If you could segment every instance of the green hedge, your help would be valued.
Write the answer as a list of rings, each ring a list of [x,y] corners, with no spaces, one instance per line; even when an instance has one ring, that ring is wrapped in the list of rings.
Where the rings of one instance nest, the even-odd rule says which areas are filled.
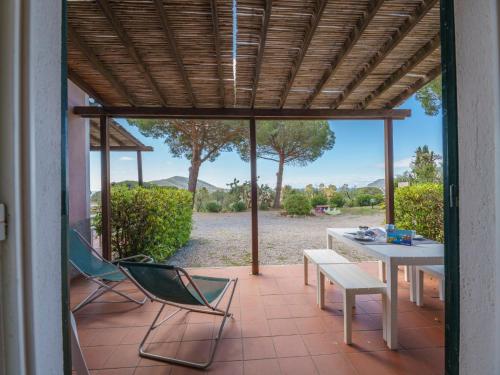
[[[418,184],[406,187],[397,188],[395,191],[395,218],[397,227],[403,229],[411,229],[416,231],[423,236],[440,242],[444,242],[443,203],[443,188],[442,184],[427,183],[423,184]]]
[[[120,258],[138,254],[145,254],[151,256],[157,261],[162,261],[170,256],[189,241],[192,227],[192,194],[186,190],[174,189],[162,187],[152,187],[148,188],[140,187],[130,188],[122,186],[114,186],[111,190],[111,201],[112,249],[114,257]],[[95,218],[96,231],[100,234],[102,218],[100,208]]]
[[[302,216],[310,214],[311,208],[311,203],[307,196],[304,193],[296,192],[288,195],[284,201],[284,207],[287,214],[292,215],[297,215]]]

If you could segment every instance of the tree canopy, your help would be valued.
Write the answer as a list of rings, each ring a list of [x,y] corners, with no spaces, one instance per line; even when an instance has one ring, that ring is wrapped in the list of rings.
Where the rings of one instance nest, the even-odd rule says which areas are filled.
[[[416,98],[423,108],[426,114],[432,116],[436,116],[441,108],[442,104],[442,82],[441,75],[426,85],[416,93]]]
[[[442,158],[440,155],[429,149],[427,145],[417,147],[415,155],[410,165],[410,171],[406,171],[403,175],[396,177],[396,183],[406,181],[414,184],[417,183],[438,183],[442,181],[442,169],[439,162]]]
[[[249,130],[244,122],[240,121],[196,120],[135,120],[129,120],[130,124],[138,128],[141,133],[146,136],[164,140],[174,157],[184,157],[190,160],[191,164],[189,172],[189,177],[188,190],[195,193],[199,170],[202,163],[206,161],[212,162],[224,151],[232,151],[234,144],[239,144]]]
[[[278,208],[280,204],[283,170],[285,164],[303,166],[318,159],[327,150],[332,149],[335,143],[335,134],[330,128],[327,121],[278,121],[259,121],[257,124],[257,157],[262,159],[274,161],[279,163],[277,175],[276,191],[274,207]],[[240,144],[238,150],[243,160],[249,161],[249,139],[245,138]]]

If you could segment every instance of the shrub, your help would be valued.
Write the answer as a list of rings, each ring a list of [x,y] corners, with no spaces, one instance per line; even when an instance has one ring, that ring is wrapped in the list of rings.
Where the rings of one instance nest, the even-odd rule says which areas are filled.
[[[334,207],[340,208],[344,206],[346,204],[346,200],[342,193],[334,192],[331,197],[330,200],[330,205]]]
[[[147,188],[143,187],[130,188],[123,186],[113,186],[111,190],[111,241],[113,256],[121,258],[143,253],[150,256],[157,261],[162,261],[171,255],[178,249],[186,244],[190,237],[192,226],[192,194],[185,190],[181,190],[158,187]],[[99,206],[94,222],[97,233],[101,234],[102,214]]]
[[[311,203],[312,207],[315,207],[319,205],[326,205],[328,204],[328,200],[325,194],[321,193],[317,193],[313,195],[311,199]]]
[[[441,242],[444,242],[443,192],[443,185],[434,183],[426,183],[424,184],[417,184],[412,186],[397,188],[395,191],[395,217],[397,228],[414,230],[425,237]]]
[[[241,212],[245,211],[247,207],[243,201],[240,201],[232,203],[230,207],[231,211],[236,212]]]
[[[383,201],[384,201],[384,198],[382,194],[373,195],[369,194],[360,194],[356,197],[356,201],[357,205],[362,206],[366,206],[377,205]]]
[[[310,214],[311,206],[310,201],[304,193],[296,192],[288,195],[284,202],[284,207],[287,213],[291,215],[301,215],[301,216]]]
[[[207,212],[216,213],[220,212],[222,209],[222,205],[216,201],[210,201],[206,203],[205,208],[205,209]]]

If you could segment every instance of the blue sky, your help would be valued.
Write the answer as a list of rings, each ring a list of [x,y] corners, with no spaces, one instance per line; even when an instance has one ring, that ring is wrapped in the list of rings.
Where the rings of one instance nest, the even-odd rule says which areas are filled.
[[[340,121],[329,121],[331,129],[336,133],[336,143],[332,150],[326,152],[321,158],[305,167],[297,167],[285,166],[284,183],[297,187],[302,187],[309,183],[316,185],[322,183],[340,185],[346,183],[352,186],[363,186],[384,176],[384,156],[383,121]],[[412,97],[400,108],[412,109],[412,116],[402,121],[394,121],[394,145],[395,173],[399,174],[406,170],[417,147],[426,144],[433,150],[442,155],[442,134],[441,115],[433,117],[425,115],[418,102]],[[119,119],[117,121],[144,143],[154,147],[154,152],[143,152],[143,172],[145,181],[167,178],[173,176],[188,176],[189,161],[185,159],[173,158],[163,141],[142,136],[134,127],[129,126],[127,122]],[[207,162],[202,165],[199,178],[220,187],[224,187],[235,178],[244,181],[250,179],[250,166],[239,158],[236,152],[224,153],[213,163]],[[136,154],[128,152],[114,152],[111,156],[111,181],[137,180],[137,169]],[[268,184],[274,188],[277,168],[277,163],[258,159],[258,168],[259,182]],[[100,190],[100,160],[98,152],[91,152],[90,161],[91,191]]]

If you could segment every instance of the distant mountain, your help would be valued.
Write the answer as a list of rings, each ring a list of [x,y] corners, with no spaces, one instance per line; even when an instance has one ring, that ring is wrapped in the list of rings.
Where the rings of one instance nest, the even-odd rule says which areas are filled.
[[[188,178],[180,176],[174,176],[169,178],[165,179],[151,181],[147,182],[148,184],[162,186],[168,186],[175,187],[181,189],[188,189]],[[225,190],[215,186],[202,180],[198,179],[197,188],[198,189],[205,187],[209,192],[220,190]]]
[[[367,187],[376,187],[382,190],[385,190],[385,179],[378,179],[368,184]]]

